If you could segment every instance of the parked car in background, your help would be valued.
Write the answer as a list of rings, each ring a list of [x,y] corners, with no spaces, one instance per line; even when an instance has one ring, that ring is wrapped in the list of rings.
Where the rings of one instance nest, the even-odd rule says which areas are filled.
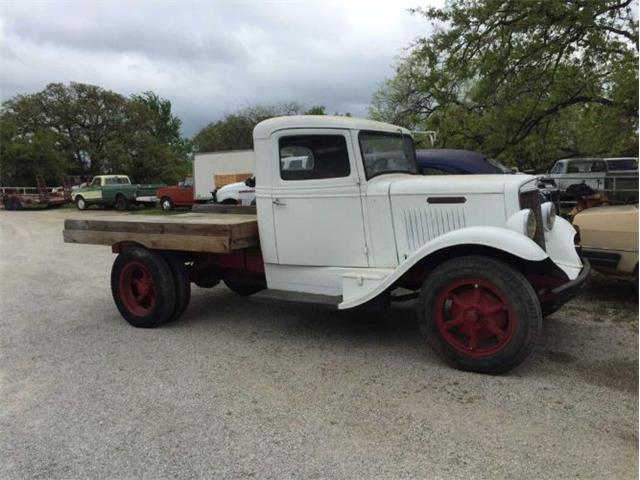
[[[638,164],[637,158],[625,157],[617,158],[575,158],[558,160],[547,175],[542,178],[543,183],[551,188],[556,187],[559,191],[574,197],[579,197],[591,194],[598,191],[608,190],[615,191],[620,189],[637,191]]]
[[[228,184],[212,192],[213,198],[215,203],[246,206],[255,205],[255,177],[252,177],[244,181]]]
[[[481,153],[466,150],[452,149],[424,149],[416,151],[416,159],[419,171],[423,174],[430,175],[471,174],[499,174],[514,173],[518,170],[508,168],[496,160],[492,159]]]
[[[124,175],[100,175],[93,178],[89,185],[72,190],[72,200],[80,210],[84,210],[91,205],[95,205],[112,206],[119,210],[126,210],[132,205],[142,204],[147,205],[153,205],[157,202],[156,191],[165,184],[149,185],[132,184],[128,176]]]
[[[638,275],[638,205],[620,205],[616,206],[603,206],[586,209],[576,214],[573,220],[573,225],[579,233],[579,237],[582,248],[582,255],[590,261],[593,268],[603,273],[626,276],[635,279],[637,289]]]
[[[188,177],[176,186],[171,186],[162,188],[157,190],[156,195],[163,211],[169,211],[176,207],[191,207],[195,202],[194,198],[193,179],[192,177]]]

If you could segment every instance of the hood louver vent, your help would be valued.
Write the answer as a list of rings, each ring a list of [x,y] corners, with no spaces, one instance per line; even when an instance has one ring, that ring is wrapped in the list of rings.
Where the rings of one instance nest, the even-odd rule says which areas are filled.
[[[424,208],[410,208],[402,210],[402,216],[406,233],[407,245],[411,251],[415,251],[423,245],[435,238],[451,231],[465,227],[466,223],[464,209],[461,204],[460,206],[448,206]]]

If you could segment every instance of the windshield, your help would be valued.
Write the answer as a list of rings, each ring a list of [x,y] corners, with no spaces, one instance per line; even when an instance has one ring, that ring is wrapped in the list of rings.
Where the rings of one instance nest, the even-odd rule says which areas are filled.
[[[383,174],[392,173],[404,173],[417,174],[418,172],[413,141],[411,137],[406,135],[368,131],[362,131],[359,135],[359,141],[367,179]]]

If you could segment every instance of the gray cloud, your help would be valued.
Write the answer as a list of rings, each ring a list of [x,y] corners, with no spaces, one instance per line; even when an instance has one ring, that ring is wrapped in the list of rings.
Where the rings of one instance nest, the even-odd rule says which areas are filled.
[[[3,3],[0,7],[0,96],[3,101],[15,94],[38,91],[49,83],[75,81],[96,84],[126,95],[151,89],[172,101],[175,113],[182,117],[184,134],[191,135],[204,125],[240,108],[254,104],[294,100],[308,105],[321,104],[330,112],[341,111],[364,116],[375,86],[393,74],[395,59],[410,42],[429,31],[425,20],[407,13],[407,9],[421,2],[404,0],[400,2],[361,3],[275,2],[158,3],[144,2],[79,3],[73,2]]]

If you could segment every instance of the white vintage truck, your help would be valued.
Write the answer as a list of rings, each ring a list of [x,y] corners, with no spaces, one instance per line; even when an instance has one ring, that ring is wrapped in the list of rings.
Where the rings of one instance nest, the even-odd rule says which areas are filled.
[[[309,302],[340,309],[384,307],[395,301],[413,300],[417,303],[418,321],[426,340],[443,360],[460,369],[488,373],[502,373],[521,363],[533,349],[540,334],[542,319],[576,294],[588,276],[589,264],[581,261],[574,244],[575,229],[562,218],[556,217],[552,203],[541,204],[535,177],[524,175],[418,176],[411,132],[393,125],[361,119],[324,116],[293,116],[265,120],[254,128],[257,208],[221,206],[218,213],[191,213],[170,217],[129,216],[65,222],[64,239],[68,242],[111,245],[117,256],[110,276],[114,300],[123,318],[136,327],[156,327],[183,314],[189,302],[191,281],[202,287],[213,287],[222,280],[235,293],[300,302]]]

